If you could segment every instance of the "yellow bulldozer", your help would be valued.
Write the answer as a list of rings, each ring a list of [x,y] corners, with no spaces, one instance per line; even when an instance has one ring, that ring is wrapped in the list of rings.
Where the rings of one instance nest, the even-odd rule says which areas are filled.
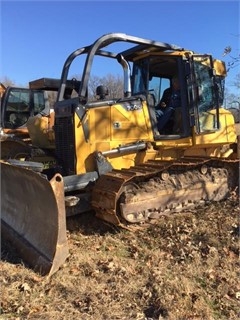
[[[1,214],[2,235],[11,241],[18,249],[20,254],[35,270],[49,276],[58,270],[69,254],[66,232],[66,217],[95,209],[97,217],[115,225],[127,228],[136,224],[144,225],[150,221],[160,219],[162,215],[184,210],[205,201],[218,201],[225,198],[238,187],[239,167],[239,158],[234,119],[232,113],[222,107],[224,82],[226,71],[224,62],[214,59],[210,54],[200,54],[175,45],[119,33],[110,33],[98,38],[94,43],[76,50],[67,57],[63,67],[53,114],[54,123],[51,131],[44,130],[39,117],[35,116],[29,118],[27,125],[32,144],[30,152],[24,159],[9,158],[1,162]],[[105,61],[104,69],[111,60],[110,74],[114,63],[121,67],[123,75],[123,94],[119,97],[108,97],[106,86],[98,86],[97,91],[99,99],[90,99],[89,81],[93,65],[100,58]],[[163,92],[169,87],[176,75],[180,85],[180,107],[173,109],[165,126],[160,128],[157,113]],[[82,80],[74,82],[76,97],[66,94],[69,70],[75,58],[83,58],[83,69],[79,71]]]

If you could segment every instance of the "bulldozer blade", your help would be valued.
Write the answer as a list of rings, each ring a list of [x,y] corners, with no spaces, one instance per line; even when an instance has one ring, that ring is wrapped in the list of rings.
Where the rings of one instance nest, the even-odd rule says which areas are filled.
[[[50,276],[57,271],[69,255],[66,230],[66,219],[64,199],[64,192],[63,179],[61,175],[57,174],[49,181],[43,175],[28,169],[19,167],[1,162],[1,229],[3,238],[7,239],[16,249],[19,255],[29,266],[42,275],[46,275]]]

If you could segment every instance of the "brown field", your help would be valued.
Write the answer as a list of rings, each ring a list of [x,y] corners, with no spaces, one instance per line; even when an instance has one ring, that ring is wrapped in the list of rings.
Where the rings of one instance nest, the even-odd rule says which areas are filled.
[[[70,256],[61,269],[49,279],[36,274],[23,263],[8,243],[2,241],[2,259],[0,263],[1,298],[1,310],[0,319],[40,319],[59,320],[63,319],[98,320],[149,320],[162,319],[177,320],[221,319],[232,320],[240,318],[239,249],[239,202],[236,196],[226,201],[211,203],[187,212],[162,217],[160,221],[145,228],[132,232],[111,226],[98,219],[91,213],[68,219],[68,236],[70,248]]]

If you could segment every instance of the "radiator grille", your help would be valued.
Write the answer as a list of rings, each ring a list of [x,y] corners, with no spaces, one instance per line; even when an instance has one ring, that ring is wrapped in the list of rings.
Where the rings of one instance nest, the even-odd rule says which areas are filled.
[[[56,153],[60,167],[61,165],[63,170],[63,175],[68,175],[75,174],[75,149],[74,128],[73,117],[71,116],[67,116],[69,117],[60,117],[55,119],[55,129],[56,149]]]

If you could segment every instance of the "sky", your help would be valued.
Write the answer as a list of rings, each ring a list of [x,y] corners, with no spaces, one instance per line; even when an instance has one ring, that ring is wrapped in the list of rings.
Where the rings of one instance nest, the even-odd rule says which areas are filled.
[[[156,1],[79,1],[51,1],[45,0],[39,1],[1,0],[0,14],[1,18],[0,32],[1,36],[1,48],[0,81],[6,77],[19,86],[28,86],[28,82],[43,77],[60,78],[63,65],[70,53],[77,49],[90,44],[103,35],[109,33],[118,32],[177,45],[196,52],[212,54],[215,58],[224,60],[227,64],[232,56],[239,56],[240,52],[239,44],[240,40],[240,1],[193,1]],[[231,89],[236,74],[240,72],[239,67],[235,67],[229,71],[226,84]],[[233,49],[229,56],[222,57],[225,46],[229,46]],[[101,64],[96,67],[97,76],[102,76],[105,66]],[[76,65],[72,71],[74,75],[83,73],[81,68]]]

